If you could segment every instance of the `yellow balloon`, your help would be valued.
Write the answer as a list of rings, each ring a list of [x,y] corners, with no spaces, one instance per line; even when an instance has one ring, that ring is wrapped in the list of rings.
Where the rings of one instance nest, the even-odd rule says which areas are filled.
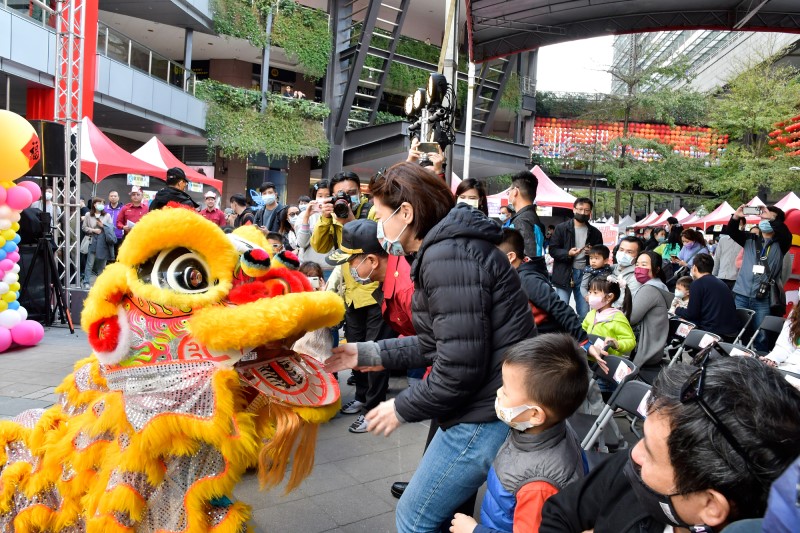
[[[0,183],[0,187],[1,186],[6,189],[9,189],[15,186],[15,183],[10,181],[4,181]]]
[[[6,244],[6,240],[0,236],[0,248]]]
[[[18,282],[14,282],[16,283],[11,283],[9,286],[9,290],[12,292],[16,292],[20,290],[21,286]]]
[[[7,241],[13,240],[15,236],[15,232],[13,230],[9,229],[7,230],[3,230],[0,234],[0,236]]]
[[[11,229],[15,232],[19,231],[20,227],[20,226],[18,222],[12,222]]]
[[[6,302],[12,302],[16,300],[17,296],[15,292],[13,292],[9,291],[9,292],[2,295],[2,300]]]
[[[1,300],[0,301],[0,311],[3,311],[7,309],[8,307],[8,302]]]
[[[36,132],[29,122],[19,115],[10,111],[0,110],[0,162],[0,182],[4,187],[6,182],[11,182],[22,176],[38,162],[41,156],[40,142]]]

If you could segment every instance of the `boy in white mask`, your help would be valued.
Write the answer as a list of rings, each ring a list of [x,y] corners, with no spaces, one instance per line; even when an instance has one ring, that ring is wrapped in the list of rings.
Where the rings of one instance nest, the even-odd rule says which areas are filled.
[[[546,500],[572,482],[583,478],[586,472],[578,439],[566,422],[586,397],[589,381],[585,353],[568,334],[553,333],[522,341],[508,350],[502,369],[503,385],[498,391],[495,405],[498,417],[512,428],[498,453],[488,474],[487,489],[481,508],[481,525],[465,514],[455,514],[450,531],[454,533],[469,533],[485,531],[538,531],[542,508]]]

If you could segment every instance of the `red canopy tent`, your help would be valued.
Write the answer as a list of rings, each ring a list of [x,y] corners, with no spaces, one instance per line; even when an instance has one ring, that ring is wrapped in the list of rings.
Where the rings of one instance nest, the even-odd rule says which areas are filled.
[[[664,210],[660,216],[654,221],[649,224],[651,226],[656,226],[654,227],[662,226],[666,225],[667,219],[673,216],[669,210]]]
[[[160,140],[154,136],[144,145],[131,154],[133,156],[142,161],[160,168],[165,176],[167,169],[175,167],[181,168],[189,181],[200,183],[213,187],[218,191],[222,191],[222,181],[202,174],[187,166],[174,156]]]
[[[551,180],[541,168],[537,165],[532,168],[530,172],[536,176],[538,183],[535,204],[541,207],[558,207],[572,209],[576,198],[559,187]],[[490,207],[490,216],[494,216],[491,207],[499,201],[498,210],[501,205],[508,205],[508,199],[510,188],[499,193],[488,196]],[[454,173],[451,186],[454,192],[461,181]]]
[[[692,215],[689,214],[685,209],[686,208],[681,207],[677,212],[673,214],[673,217],[677,219],[680,224],[684,221],[689,219]]]
[[[775,206],[781,208],[785,213],[792,209],[800,209],[800,199],[794,192],[790,192],[783,198],[776,203]]]
[[[653,211],[643,219],[635,223],[632,227],[638,228],[645,227],[649,226],[651,222],[657,219],[659,215],[654,211]]]
[[[135,157],[114,143],[97,128],[88,117],[84,117],[81,126],[81,172],[87,175],[94,184],[113,174],[140,174],[165,179],[166,175],[165,169],[159,168],[140,159]]]

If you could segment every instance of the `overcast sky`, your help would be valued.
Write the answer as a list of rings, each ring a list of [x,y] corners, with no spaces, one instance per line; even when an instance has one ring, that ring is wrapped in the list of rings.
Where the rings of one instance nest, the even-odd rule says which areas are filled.
[[[606,36],[543,47],[539,50],[538,63],[537,90],[542,91],[577,92],[599,92],[606,93],[610,92],[611,76],[605,70],[611,65],[613,53],[612,47],[613,41],[613,36]]]

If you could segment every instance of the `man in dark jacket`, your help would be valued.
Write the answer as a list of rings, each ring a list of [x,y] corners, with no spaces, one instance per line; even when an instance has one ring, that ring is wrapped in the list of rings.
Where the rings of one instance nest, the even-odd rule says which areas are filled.
[[[545,236],[544,227],[539,218],[534,204],[538,186],[538,179],[530,172],[520,172],[512,177],[512,184],[509,193],[509,202],[513,207],[515,213],[511,219],[510,228],[517,229],[522,234],[525,244],[525,256],[531,261],[544,266],[544,246]]]
[[[720,335],[725,342],[733,342],[741,327],[740,321],[736,313],[736,307],[733,296],[726,284],[711,273],[714,267],[714,260],[709,254],[699,253],[694,258],[691,274],[693,279],[691,286],[691,295],[687,308],[677,307],[675,314],[695,324],[698,329]]]
[[[648,404],[643,438],[629,454],[617,453],[594,469],[584,480],[570,485],[546,501],[539,533],[571,532],[664,533],[667,525],[699,532],[722,531],[731,521],[764,516],[770,484],[795,460],[800,436],[800,393],[790,385],[780,373],[754,358],[742,357],[719,357],[703,361],[701,369],[690,365],[676,365],[663,370],[655,382]]]
[[[577,198],[574,203],[574,218],[557,225],[550,241],[549,252],[554,260],[552,282],[559,296],[569,306],[570,296],[574,295],[576,312],[581,320],[588,314],[588,305],[580,291],[583,271],[587,263],[587,252],[592,246],[604,244],[601,232],[589,223],[594,203],[588,198]]]
[[[270,182],[264,182],[259,189],[264,205],[254,214],[254,224],[258,226],[265,232],[279,232],[281,213],[286,207],[279,202],[277,195],[277,189],[274,183]]]
[[[177,167],[172,167],[167,172],[167,186],[158,191],[155,197],[150,203],[148,207],[149,211],[157,210],[162,208],[171,202],[188,206],[196,210],[200,206],[185,191],[188,185],[188,181],[183,170]]]

